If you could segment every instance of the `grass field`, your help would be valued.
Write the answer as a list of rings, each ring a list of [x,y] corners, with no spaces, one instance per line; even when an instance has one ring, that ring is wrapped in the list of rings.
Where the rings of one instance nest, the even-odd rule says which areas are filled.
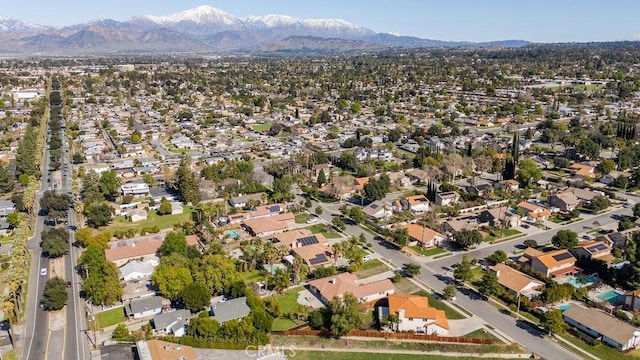
[[[253,125],[252,128],[254,131],[259,132],[268,131],[272,127],[272,123],[268,122],[266,123]]]
[[[282,317],[274,319],[271,329],[273,331],[283,331],[288,330],[294,328],[299,325],[301,324],[297,322],[287,318]]]
[[[282,295],[277,296],[278,303],[281,311],[284,315],[278,318],[274,319],[272,326],[272,331],[281,331],[290,329],[296,327],[302,323],[290,319],[286,317],[287,313],[295,312],[298,306],[297,299],[299,294],[303,289],[302,287],[298,287],[290,290],[286,292]]]
[[[395,283],[394,284],[394,285],[396,289],[396,293],[405,294],[412,294],[417,292],[421,290],[420,287],[411,281],[405,278],[402,278],[401,280]]]
[[[498,343],[502,342],[496,337],[482,328],[469,333],[464,335],[461,337],[469,338],[488,339],[493,341],[497,343]]]
[[[316,234],[321,233],[324,237],[328,239],[337,238],[341,238],[342,236],[336,232],[326,225],[324,224],[315,224],[315,225],[305,228],[309,230],[314,234]]]
[[[290,290],[286,292],[282,295],[278,295],[277,298],[282,313],[288,313],[294,311],[298,303],[297,302],[298,295],[300,291],[305,290],[301,287],[297,287]]]
[[[112,309],[108,310],[96,314],[96,319],[98,323],[98,328],[103,328],[120,323],[125,321],[125,317],[124,310],[122,307]]]
[[[597,357],[601,359],[613,360],[620,359],[638,359],[638,354],[633,352],[633,351],[625,355],[608,346],[603,344],[595,346],[592,346],[568,334],[561,335],[561,337],[575,345],[580,348]],[[566,347],[568,346],[561,342],[557,342]]]
[[[446,253],[445,249],[439,247],[435,247],[430,249],[423,249],[422,246],[416,245],[411,247],[412,250],[423,256],[433,256],[441,254]]]
[[[465,317],[457,311],[442,301],[438,299],[432,294],[424,290],[420,290],[414,294],[427,297],[429,300],[428,302],[430,307],[433,307],[437,309],[444,310],[448,320],[466,319]]]
[[[360,279],[365,278],[379,274],[383,273],[389,270],[389,267],[377,259],[373,259],[363,263],[365,264],[355,273]]]
[[[297,213],[299,214],[295,214],[295,223],[300,224],[306,223],[311,217],[311,215],[307,213]]]
[[[428,360],[449,360],[453,359],[462,360],[471,360],[477,358],[469,357],[430,355],[400,354],[385,353],[349,352],[350,353],[334,351],[295,351],[295,360],[341,360],[345,359],[356,360],[412,360],[418,358]],[[288,353],[289,357],[294,353]],[[482,358],[490,360],[492,358]]]
[[[262,281],[265,279],[265,275],[259,270],[253,270],[253,271],[241,273],[241,276],[245,283],[250,283]]]
[[[460,359],[471,359],[474,354],[499,353],[521,353],[525,351],[517,345],[502,345],[498,344],[486,345],[480,345],[445,343],[409,341],[404,342],[398,341],[374,340],[339,339],[305,336],[289,336],[271,335],[272,346],[281,346],[283,347],[292,346],[294,351],[296,346],[318,348],[319,352],[325,349],[359,349],[359,351],[336,352],[336,357],[314,357],[314,359],[396,359],[389,356],[397,356],[391,352],[399,350],[426,351],[441,351],[445,353],[456,352],[469,354],[469,357],[461,356],[457,353],[455,358]],[[402,359],[414,359],[418,358],[435,359],[453,359],[445,357],[428,357],[424,355],[417,356],[411,353],[410,357],[399,358]],[[375,354],[359,357],[367,351],[374,352]]]
[[[102,232],[106,231],[112,234],[119,230],[140,229],[157,225],[161,230],[171,228],[177,223],[179,223],[191,218],[192,208],[184,205],[184,211],[182,214],[158,216],[155,210],[150,210],[148,213],[148,219],[143,221],[135,222],[131,222],[123,216],[119,216],[113,219],[110,224],[99,229]]]

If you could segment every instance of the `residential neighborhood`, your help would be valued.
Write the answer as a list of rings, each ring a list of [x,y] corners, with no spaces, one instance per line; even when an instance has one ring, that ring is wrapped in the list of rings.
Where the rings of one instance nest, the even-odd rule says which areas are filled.
[[[375,339],[401,343],[409,351],[438,351],[443,343],[461,355],[493,351],[498,357],[577,358],[619,359],[636,355],[640,333],[640,176],[640,149],[635,131],[640,116],[638,83],[619,76],[627,66],[612,60],[606,69],[576,74],[569,70],[585,57],[615,57],[606,50],[576,47],[580,53],[542,72],[526,54],[512,53],[524,69],[507,66],[490,49],[477,55],[488,63],[479,65],[467,51],[451,51],[450,62],[419,52],[389,54],[393,61],[366,54],[342,57],[285,58],[250,61],[241,57],[158,61],[91,59],[3,63],[0,127],[0,219],[2,278],[6,325],[30,340],[40,331],[57,339],[68,339],[63,327],[47,330],[56,318],[76,320],[88,340],[106,354],[124,344],[139,347],[144,354],[165,350],[173,355],[216,349],[241,350],[250,345],[313,348],[315,336],[344,350],[344,339],[363,349]],[[355,72],[327,81],[360,62],[372,76]],[[13,341],[6,330],[7,354],[30,345]],[[265,75],[286,70],[292,80]],[[39,320],[25,324],[25,310]],[[29,308],[16,302],[29,293]],[[550,54],[540,51],[539,56],[552,64]]]

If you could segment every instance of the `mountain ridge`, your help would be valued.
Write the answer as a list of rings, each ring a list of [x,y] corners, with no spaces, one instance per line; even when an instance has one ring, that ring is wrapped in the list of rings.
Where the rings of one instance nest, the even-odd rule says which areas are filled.
[[[291,52],[302,49],[309,51],[316,49],[322,52],[344,52],[403,47],[414,48],[473,46],[496,46],[519,47],[529,43],[522,40],[497,41],[488,43],[456,42],[379,33],[338,18],[318,18],[302,19],[285,15],[271,14],[260,16],[239,17],[208,5],[202,5],[197,7],[169,15],[146,15],[134,16],[124,21],[102,19],[55,28],[0,17],[0,54],[10,49],[12,53],[33,54],[76,54],[146,52],[252,52],[270,51]]]

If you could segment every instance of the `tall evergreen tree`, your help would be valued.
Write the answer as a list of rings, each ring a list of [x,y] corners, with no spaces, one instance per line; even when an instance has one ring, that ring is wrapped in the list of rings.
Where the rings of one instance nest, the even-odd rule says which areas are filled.
[[[175,187],[183,201],[186,203],[198,204],[200,198],[199,187],[199,182],[195,175],[191,170],[191,160],[187,156],[183,156],[176,174],[177,177]]]

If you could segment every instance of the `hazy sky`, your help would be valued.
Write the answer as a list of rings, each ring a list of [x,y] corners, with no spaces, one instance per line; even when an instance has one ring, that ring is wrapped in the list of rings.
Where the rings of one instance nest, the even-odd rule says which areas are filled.
[[[15,1],[5,0],[0,8],[0,16],[47,25],[62,26],[85,22],[101,18],[124,20],[136,15],[166,15],[202,5],[207,4],[239,17],[250,15],[280,14],[303,18],[333,17],[343,19],[357,25],[366,27],[378,32],[386,32],[442,40],[463,41],[482,41],[512,39],[520,39],[539,42],[565,42],[610,41],[630,39],[635,34],[640,34],[640,24],[637,20],[640,13],[640,0],[634,0],[315,0],[109,0],[41,0]]]

